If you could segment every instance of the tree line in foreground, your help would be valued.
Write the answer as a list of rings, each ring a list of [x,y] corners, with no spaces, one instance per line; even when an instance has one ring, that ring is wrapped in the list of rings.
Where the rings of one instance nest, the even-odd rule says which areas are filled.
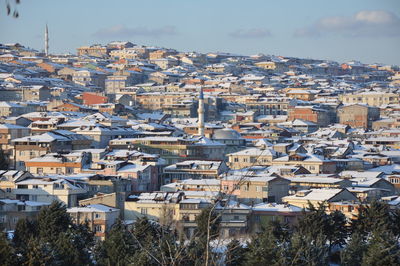
[[[245,241],[233,240],[226,242],[219,238],[220,217],[211,209],[206,209],[197,218],[197,230],[193,238],[186,239],[176,230],[143,218],[138,219],[129,229],[121,221],[117,221],[108,233],[105,241],[96,241],[87,224],[75,225],[62,204],[55,202],[49,206],[41,210],[36,220],[20,219],[12,238],[0,233],[0,265],[170,265],[317,265],[326,265],[333,263],[352,266],[361,265],[400,265],[400,210],[391,210],[387,204],[380,202],[374,202],[369,206],[362,206],[357,219],[348,224],[344,215],[339,210],[326,215],[322,204],[319,208],[310,207],[293,228],[279,222],[272,222],[261,231]]]

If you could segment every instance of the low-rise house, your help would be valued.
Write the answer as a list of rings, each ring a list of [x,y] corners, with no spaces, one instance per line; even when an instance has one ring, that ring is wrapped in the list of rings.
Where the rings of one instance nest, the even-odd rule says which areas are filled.
[[[260,203],[251,207],[252,211],[251,215],[250,224],[251,232],[254,233],[261,232],[264,227],[268,226],[271,221],[279,221],[282,223],[286,223],[291,226],[294,226],[299,218],[303,215],[303,208],[287,204],[267,203]]]
[[[74,152],[65,154],[55,153],[49,153],[42,156],[31,159],[25,162],[25,166],[29,172],[42,176],[43,175],[55,175],[53,174],[61,175],[65,175],[81,173],[81,169],[89,167],[88,166],[91,162],[91,154],[84,152]]]
[[[228,154],[229,166],[232,169],[240,169],[256,165],[267,166],[272,165],[272,160],[277,157],[277,153],[273,149],[265,148],[249,148],[233,153]]]
[[[220,225],[220,236],[224,238],[236,237],[246,235],[249,230],[249,220],[252,208],[246,205],[233,200],[221,200],[216,203],[215,210],[217,214],[221,216]]]
[[[382,192],[383,196],[387,196],[394,195],[395,193],[395,188],[393,184],[387,180],[383,178],[370,178],[363,177],[359,178],[355,178],[351,179],[352,183],[353,183],[353,187],[370,188],[374,188],[381,189],[383,193]]]
[[[303,167],[314,174],[324,173],[322,174],[331,174],[335,173],[336,165],[334,161],[330,160],[314,154],[293,154],[291,155],[283,156],[275,159],[271,162],[273,166],[301,166]]]
[[[343,201],[358,202],[358,198],[345,188],[337,188],[333,189],[313,189],[298,191],[296,194],[284,197],[283,197],[282,201],[288,204],[296,206],[302,208],[308,208],[309,204],[310,204],[317,208],[323,203],[328,204],[332,202],[339,202]]]
[[[12,140],[14,148],[15,154],[15,159],[16,163],[15,168],[18,170],[25,170],[25,162],[29,160],[46,154],[51,152],[70,151],[72,148],[72,140],[65,136],[52,132],[48,132],[41,135],[32,136],[28,136]]]
[[[217,192],[221,191],[221,181],[218,179],[187,179],[183,180],[177,180],[176,182],[167,184],[160,187],[161,191],[167,192],[188,191],[208,191]]]
[[[65,179],[45,178],[29,178],[22,181],[16,182],[15,189],[11,192],[15,195],[16,199],[43,202],[51,203],[55,200],[64,203],[68,207],[72,207],[77,206],[78,202],[78,198],[86,195],[87,191],[83,188],[77,184],[73,184],[69,181]]]
[[[0,225],[2,229],[8,231],[15,230],[17,222],[21,219],[35,219],[37,216],[41,208],[50,204],[51,203],[32,201],[24,201],[12,199],[0,199]]]
[[[290,181],[277,175],[272,175],[270,176],[262,174],[258,176],[255,176],[243,174],[244,175],[230,175],[221,178],[221,183],[222,191],[227,194],[231,194],[236,196],[237,200],[244,203],[251,204],[263,202],[274,202],[281,203],[283,197],[289,195],[289,187]]]
[[[315,188],[343,188],[350,187],[353,183],[349,180],[334,177],[333,175],[304,175],[302,176],[286,177],[286,179],[290,180],[290,191],[295,194],[297,191]]]
[[[0,170],[0,190],[3,190],[5,193],[5,197],[11,197],[13,196],[12,191],[16,187],[15,183],[21,181],[34,176],[29,172],[25,171],[7,170]]]
[[[90,230],[91,230],[95,233],[95,237],[100,240],[105,240],[106,234],[112,227],[120,216],[120,210],[115,208],[100,204],[93,204],[81,207],[76,207],[68,208],[67,212],[71,217],[73,222],[77,224],[87,224]]]
[[[14,167],[15,163],[14,156],[14,150],[12,144],[12,140],[30,135],[31,131],[31,129],[26,127],[10,124],[0,124],[0,148],[3,152],[4,157],[5,156],[8,163],[9,167],[10,168]]]

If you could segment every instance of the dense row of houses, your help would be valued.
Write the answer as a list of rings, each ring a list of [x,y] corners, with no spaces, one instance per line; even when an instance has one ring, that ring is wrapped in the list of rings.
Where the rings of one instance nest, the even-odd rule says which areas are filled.
[[[77,55],[46,55],[18,44],[0,45],[0,223],[5,230],[13,230],[19,219],[26,217],[34,219],[41,208],[55,200],[67,205],[70,216],[78,223],[87,222],[98,238],[104,239],[107,232],[117,219],[123,219],[126,224],[131,224],[139,217],[145,216],[160,223],[174,226],[189,238],[196,229],[196,217],[205,209],[213,205],[221,217],[221,237],[242,236],[257,232],[271,220],[280,220],[293,226],[310,204],[317,206],[324,202],[327,212],[340,210],[350,219],[356,219],[359,206],[375,200],[385,200],[394,208],[400,207],[400,72],[397,66],[368,65],[353,61],[341,64],[328,61],[264,55],[245,56],[222,53],[184,53],[171,49],[135,45],[130,42],[112,42],[106,45],[85,46],[77,49]]]

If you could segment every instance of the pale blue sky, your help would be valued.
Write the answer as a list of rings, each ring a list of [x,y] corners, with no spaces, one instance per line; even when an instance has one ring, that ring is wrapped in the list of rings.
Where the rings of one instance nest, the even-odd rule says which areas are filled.
[[[244,1],[228,0],[117,0],[113,1],[93,0],[25,0],[17,7],[21,17],[17,19],[5,16],[5,8],[0,7],[0,43],[19,42],[27,46],[41,50],[43,46],[44,25],[47,21],[49,27],[51,52],[75,52],[75,47],[97,43],[106,43],[112,40],[128,40],[138,44],[168,47],[184,51],[214,52],[219,51],[247,54],[263,53],[267,54],[328,59],[342,61],[355,59],[368,63],[400,64],[400,1],[396,0],[280,0],[248,0]]]

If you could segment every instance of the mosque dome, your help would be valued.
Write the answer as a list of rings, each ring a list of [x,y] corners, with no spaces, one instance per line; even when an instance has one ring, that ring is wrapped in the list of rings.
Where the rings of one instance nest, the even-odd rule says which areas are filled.
[[[233,140],[242,139],[240,133],[235,130],[228,128],[222,128],[224,129],[219,129],[215,131],[213,135],[213,139],[219,140],[217,139],[226,140]]]

